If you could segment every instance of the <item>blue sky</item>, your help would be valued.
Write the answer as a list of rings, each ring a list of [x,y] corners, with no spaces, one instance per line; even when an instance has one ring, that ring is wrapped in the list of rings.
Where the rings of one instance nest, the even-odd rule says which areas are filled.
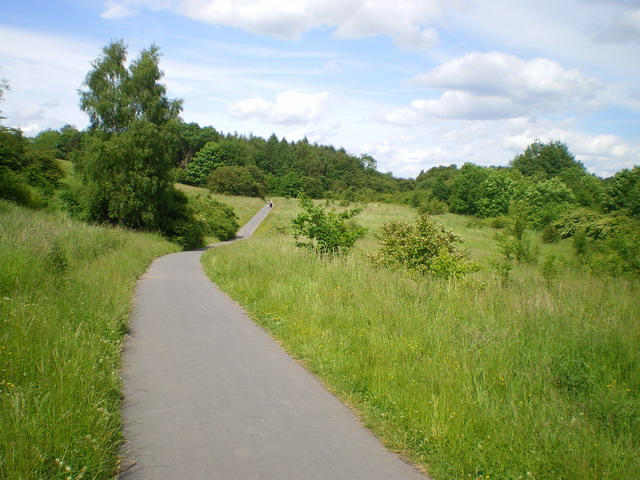
[[[562,140],[588,169],[604,178],[640,162],[640,0],[365,0],[98,0],[25,1],[4,3],[0,17],[0,76],[11,84],[0,105],[4,125],[22,128],[27,135],[69,123],[84,129],[88,119],[80,110],[78,92],[92,63],[110,40],[125,39],[131,58],[154,42],[160,47],[168,95],[185,100],[182,119],[228,132],[300,139],[342,147],[355,155],[370,154],[378,161],[378,170],[409,178],[433,166],[471,162],[481,165],[505,165],[534,140]]]

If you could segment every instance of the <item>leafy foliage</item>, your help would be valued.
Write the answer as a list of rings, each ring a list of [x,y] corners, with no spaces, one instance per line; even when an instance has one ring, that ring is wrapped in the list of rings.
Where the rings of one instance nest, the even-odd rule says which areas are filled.
[[[177,140],[176,123],[161,126],[148,122],[136,121],[125,131],[117,135],[107,136],[94,134],[84,150],[82,158],[78,164],[84,183],[80,199],[87,220],[112,223],[136,229],[157,230],[162,225],[162,217],[167,214],[168,205],[172,197],[171,193],[174,188],[170,173],[175,145]]]
[[[0,198],[33,208],[45,207],[63,175],[62,170],[53,155],[53,149],[40,148],[32,144],[23,136],[21,131],[16,129],[0,127]]]
[[[487,169],[470,163],[465,163],[460,171],[460,176],[453,182],[450,200],[451,210],[454,213],[469,214],[474,215],[478,213],[479,206],[478,203],[481,198],[480,192],[481,186],[490,173]]]
[[[212,235],[223,241],[229,240],[234,238],[240,226],[236,215],[231,207],[208,196],[200,195],[189,199],[189,206],[193,213],[193,218],[201,224],[204,235]]]
[[[159,48],[154,45],[140,52],[139,56],[127,68],[125,64],[127,56],[127,48],[122,40],[109,43],[104,49],[102,55],[92,63],[93,68],[88,74],[85,81],[88,90],[80,92],[82,110],[88,114],[91,122],[91,129],[109,133],[123,133],[135,120],[162,125],[178,118],[181,109],[182,100],[169,100],[166,96],[166,87],[158,81],[164,76],[159,67]]]
[[[224,150],[219,142],[208,142],[196,153],[193,159],[187,166],[187,178],[189,183],[198,186],[205,186],[207,176],[214,170],[223,166],[224,162],[223,158]]]
[[[575,203],[575,198],[569,188],[556,177],[551,178],[551,179],[533,183],[524,191],[519,202],[520,207],[524,210],[528,223],[533,227],[537,229],[542,229],[555,221]]]
[[[381,229],[379,248],[377,252],[369,257],[375,264],[388,267],[399,267],[408,271],[418,273],[430,273],[446,277],[457,277],[479,269],[478,264],[467,260],[465,255],[457,249],[457,244],[462,242],[462,238],[432,221],[428,215],[419,215],[414,224],[403,221],[395,221],[384,224]]]
[[[608,200],[607,201],[607,208],[611,211],[618,210],[640,221],[640,166],[635,166],[631,169],[624,169],[616,174],[607,185]]]
[[[77,158],[76,166],[84,181],[78,199],[84,218],[91,221],[112,223],[135,229],[159,230],[185,247],[199,246],[202,236],[186,205],[186,200],[174,189],[172,169],[178,152],[180,125],[178,115],[181,109],[181,101],[167,99],[165,86],[159,82],[164,74],[159,68],[159,52],[155,45],[143,51],[126,67],[127,48],[121,40],[106,46],[86,78],[87,91],[80,91],[82,109],[90,116],[90,137],[86,141],[81,155]]]
[[[356,208],[339,212],[334,210],[330,211],[325,210],[322,206],[314,204],[312,200],[303,195],[299,200],[303,211],[292,220],[292,227],[293,235],[296,241],[296,245],[313,251],[320,255],[334,255],[346,253],[354,244],[357,239],[364,236],[365,230],[361,227],[348,222],[361,212],[361,208]],[[298,241],[301,237],[306,237],[307,241]]]
[[[580,162],[576,161],[574,156],[570,152],[566,144],[559,141],[552,141],[545,143],[537,140],[526,148],[524,152],[516,156],[511,163],[512,167],[520,171],[523,175],[531,177],[536,176],[543,179],[550,179],[559,175],[566,170],[577,169],[585,171],[584,166]]]
[[[575,251],[590,268],[596,272],[616,275],[621,274],[640,274],[640,221],[621,215],[607,215],[587,209],[578,209],[566,213],[555,225],[563,238],[572,238]]]
[[[212,171],[207,178],[207,187],[214,193],[218,193],[232,195],[265,198],[266,181],[262,172],[256,167],[252,165],[250,166],[223,166]]]

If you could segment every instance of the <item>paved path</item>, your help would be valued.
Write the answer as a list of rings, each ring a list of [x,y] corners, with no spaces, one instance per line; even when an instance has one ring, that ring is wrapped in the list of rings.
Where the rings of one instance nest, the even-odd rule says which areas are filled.
[[[384,450],[376,438],[360,425],[352,412],[326,391],[316,379],[287,355],[273,339],[247,317],[240,307],[219,290],[204,274],[200,264],[201,250],[168,255],[156,260],[139,282],[124,357],[125,404],[123,412],[125,425],[124,469],[120,479],[177,480],[315,480],[416,480],[425,478],[393,454]],[[269,211],[268,205],[238,233],[240,237],[249,236]]]

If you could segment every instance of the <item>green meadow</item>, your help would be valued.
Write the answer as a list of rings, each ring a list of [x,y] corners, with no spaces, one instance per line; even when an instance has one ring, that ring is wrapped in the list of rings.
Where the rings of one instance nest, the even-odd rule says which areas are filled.
[[[581,264],[568,240],[550,245],[541,243],[537,234],[529,233],[539,261],[530,263],[511,263],[506,271],[495,236],[500,231],[472,217],[442,215],[434,218],[463,237],[470,256],[481,263],[482,270],[455,281],[374,268],[365,256],[376,249],[376,231],[389,220],[415,218],[415,210],[384,204],[370,204],[356,220],[369,231],[348,256],[327,260],[294,246],[289,223],[299,210],[296,200],[277,199],[271,214],[252,239],[209,251],[202,257],[206,273],[249,311],[250,315],[345,402],[360,412],[362,422],[382,438],[386,446],[426,469],[434,479],[631,479],[640,469],[640,336],[638,281],[622,277],[592,276]]]
[[[0,354],[0,479],[53,479],[116,478],[118,469],[118,450],[122,440],[120,410],[122,397],[120,376],[121,350],[137,278],[155,257],[178,250],[176,246],[156,235],[135,233],[121,229],[93,226],[71,220],[59,213],[36,212],[0,200]]]

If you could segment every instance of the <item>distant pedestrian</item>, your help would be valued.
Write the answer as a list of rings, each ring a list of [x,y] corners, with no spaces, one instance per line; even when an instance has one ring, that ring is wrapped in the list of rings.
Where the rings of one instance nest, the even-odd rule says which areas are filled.
[[[273,202],[271,201],[269,201],[269,207],[272,208],[273,206]]]

